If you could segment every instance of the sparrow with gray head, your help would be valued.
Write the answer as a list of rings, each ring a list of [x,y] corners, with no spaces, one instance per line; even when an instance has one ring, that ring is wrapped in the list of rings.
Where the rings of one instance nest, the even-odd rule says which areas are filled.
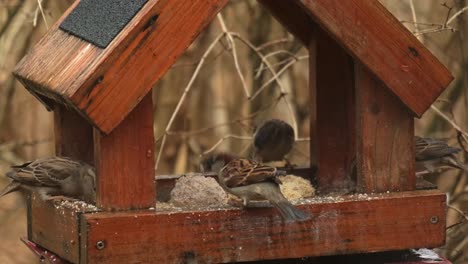
[[[437,168],[446,167],[450,167],[468,171],[468,169],[465,165],[458,161],[455,156],[461,149],[448,146],[448,145],[444,140],[431,138],[424,138],[416,136],[415,139],[415,152],[416,168],[417,174],[421,174],[430,173],[434,172]]]
[[[212,171],[217,173],[219,182],[221,186],[225,191],[234,195],[242,199],[244,206],[248,206],[250,200],[268,200],[280,213],[286,222],[295,221],[303,221],[309,219],[310,216],[298,209],[287,200],[280,191],[279,185],[278,176],[285,175],[286,171],[280,171],[273,167],[262,165],[252,160],[240,158],[224,153],[210,155],[202,161],[200,165],[202,172]]]
[[[278,119],[272,119],[265,122],[255,131],[254,136],[254,159],[258,160],[262,162],[280,161],[284,160],[286,155],[290,152],[293,147],[295,141],[294,130],[288,123]]]
[[[65,157],[51,157],[53,158],[40,159],[19,165],[12,166],[12,170],[5,175],[13,180],[0,194],[0,197],[12,192],[19,190],[25,190],[37,192],[43,200],[64,199],[77,199],[82,200],[88,203],[95,203],[95,169],[88,164]]]

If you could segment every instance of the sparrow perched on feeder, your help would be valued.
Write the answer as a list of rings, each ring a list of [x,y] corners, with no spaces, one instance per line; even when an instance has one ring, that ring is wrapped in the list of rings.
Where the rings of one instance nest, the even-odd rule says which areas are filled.
[[[254,136],[254,159],[258,160],[262,162],[281,161],[285,159],[285,155],[289,153],[291,150],[295,141],[294,129],[286,122],[278,119],[272,119],[265,122],[255,131]]]
[[[79,199],[89,203],[95,203],[95,173],[94,168],[87,164],[82,162],[73,160],[65,157],[51,157],[53,158],[40,159],[11,167],[11,171],[7,172],[6,176],[14,180],[0,193],[0,197],[12,192],[19,190],[27,190],[37,192],[43,200],[51,200],[60,198],[65,199],[69,198],[74,199]]]
[[[202,172],[212,171],[217,173],[219,182],[221,186],[225,191],[234,195],[242,199],[244,206],[248,206],[250,200],[268,200],[274,206],[275,206],[282,216],[287,221],[301,221],[309,219],[310,216],[293,206],[282,194],[278,185],[279,183],[277,176],[285,175],[286,171],[280,171],[273,167],[262,165],[252,160],[240,158],[224,153],[220,153],[208,157],[203,160],[200,165]]]
[[[416,136],[415,139],[415,148],[416,170],[418,174],[422,174],[425,172],[434,172],[438,168],[446,166],[468,171],[468,168],[460,162],[457,159],[454,154],[458,153],[461,149],[448,146],[448,145],[444,140],[438,139],[428,138],[424,138]]]

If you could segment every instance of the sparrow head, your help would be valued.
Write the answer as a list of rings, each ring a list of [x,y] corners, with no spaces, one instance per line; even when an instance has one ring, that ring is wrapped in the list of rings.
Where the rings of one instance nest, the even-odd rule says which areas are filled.
[[[232,160],[236,159],[237,158],[234,154],[223,152],[219,152],[221,153],[217,153],[211,154],[202,159],[200,163],[200,171],[205,172],[214,172],[218,173],[224,166]]]
[[[265,162],[276,161],[284,159],[284,156],[288,154],[291,150],[293,146],[295,141],[294,130],[287,122],[277,119],[271,119],[266,121],[255,131],[254,136],[254,157]]]

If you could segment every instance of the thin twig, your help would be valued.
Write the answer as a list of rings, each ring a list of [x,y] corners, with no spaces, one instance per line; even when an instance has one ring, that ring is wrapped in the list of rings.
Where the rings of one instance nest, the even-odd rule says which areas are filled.
[[[447,20],[446,25],[450,24],[451,23],[459,16],[463,13],[468,10],[468,6],[463,7],[461,10],[460,10],[457,12],[451,17]]]
[[[439,109],[436,106],[432,105],[431,104],[431,109],[435,112],[441,117],[445,120],[455,129],[462,134],[463,138],[468,142],[468,133],[461,128],[456,122],[446,115]]]
[[[235,42],[231,34],[227,29],[223,18],[221,14],[222,13],[218,13],[217,17],[220,24],[221,28],[225,35],[229,45],[230,45],[233,57],[236,70],[241,81],[242,86],[244,90],[245,94],[247,98],[250,98],[250,93],[248,88],[246,82],[239,65],[236,47]]]
[[[261,52],[259,52],[255,46],[249,41],[238,34],[236,33],[231,33],[231,35],[237,39],[238,39],[250,48],[262,61],[267,67],[273,76],[273,77],[277,83],[280,90],[280,91],[288,110],[291,117],[292,123],[293,129],[294,127],[295,138],[298,138],[298,126],[295,114],[290,103],[287,99],[286,97],[287,93],[280,79],[278,74],[273,68],[270,63],[264,56]],[[250,101],[253,98],[249,98]]]
[[[252,140],[252,136],[243,136],[230,134],[228,135],[227,135],[218,140],[211,148],[203,152],[202,155],[204,155],[208,154],[212,152],[221,144],[226,140],[231,138],[235,139],[244,140]]]
[[[187,85],[185,88],[183,93],[166,127],[162,140],[160,148],[156,161],[155,166],[155,170],[157,170],[159,165],[163,150],[166,142],[167,134],[170,130],[175,119],[185,99],[201,69],[206,59],[216,45],[222,38],[226,34],[223,32],[217,36],[204,53],[198,64]]]
[[[303,55],[305,56],[301,56],[294,58],[293,58],[278,71],[277,74],[279,76],[285,72],[286,70],[292,66],[297,62],[301,60],[308,59],[309,56],[307,55]],[[271,78],[262,85],[252,96],[251,100],[252,100],[256,97],[269,85],[273,82],[275,81],[275,76],[274,76]]]
[[[416,36],[419,32],[419,25],[418,25],[416,13],[413,0],[409,0],[410,9],[411,9],[412,16],[414,23],[414,29],[415,29],[414,33]],[[418,38],[419,40],[423,40],[419,37]]]
[[[41,13],[41,17],[42,17],[47,29],[49,29],[49,27],[42,5],[42,1],[44,0],[37,0],[38,6],[36,10],[33,24],[34,28],[37,24],[37,20],[38,12],[39,10]]]
[[[265,55],[265,59],[270,58],[268,57],[275,56],[281,54],[285,54],[289,55],[289,57],[285,60],[290,60],[290,56],[291,57],[294,59],[292,60],[297,60],[297,59],[296,55],[289,51],[285,50],[278,50]],[[255,79],[258,79],[263,71],[264,69],[264,63],[260,63],[260,65],[257,70],[257,72],[255,76]],[[272,64],[272,66],[275,66],[275,64]]]
[[[167,134],[168,135],[193,136],[194,135],[199,134],[218,128],[238,123],[242,123],[243,121],[247,121],[251,120],[258,115],[270,109],[271,108],[276,106],[281,98],[282,97],[278,97],[278,98],[266,106],[244,117],[240,117],[231,121],[218,124],[208,127],[201,128],[196,130],[188,131],[168,131]],[[160,137],[155,141],[159,141],[162,137]]]
[[[448,204],[447,207],[451,209],[456,211],[457,212],[463,217],[464,217],[465,220],[468,220],[468,216],[460,209],[452,205]]]
[[[257,50],[260,51],[273,45],[276,45],[291,42],[294,40],[291,38],[281,38],[283,39],[272,40],[274,41],[267,42],[257,47]]]

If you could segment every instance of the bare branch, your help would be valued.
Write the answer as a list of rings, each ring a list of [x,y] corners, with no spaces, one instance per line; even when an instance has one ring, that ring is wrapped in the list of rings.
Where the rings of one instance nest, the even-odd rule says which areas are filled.
[[[204,155],[208,154],[212,152],[221,144],[226,140],[229,139],[234,138],[232,139],[247,140],[252,140],[252,137],[250,136],[243,136],[230,134],[225,136],[219,140],[209,149],[202,153],[202,155]]]
[[[463,138],[468,142],[468,133],[461,128],[455,121],[446,115],[439,109],[436,106],[432,105],[431,104],[431,109],[435,112],[441,117],[445,120],[455,129],[462,134]]]
[[[221,14],[222,13],[218,13],[217,17],[220,24],[221,28],[225,35],[232,52],[233,57],[236,70],[241,81],[246,97],[248,98],[250,97],[250,93],[239,65],[236,47],[235,42],[231,34],[227,29],[223,18]]]
[[[190,90],[204,63],[209,54],[210,54],[216,45],[222,38],[226,34],[223,32],[217,36],[204,53],[197,66],[189,81],[189,82],[185,88],[183,93],[166,127],[160,148],[156,161],[155,166],[155,170],[157,170],[163,150],[165,146],[167,134],[170,130],[177,115],[180,110],[180,108],[184,102],[187,95]]]
[[[262,61],[267,67],[273,76],[273,77],[277,83],[284,101],[288,109],[289,113],[291,117],[293,128],[294,128],[295,138],[298,138],[298,126],[295,114],[290,103],[287,99],[286,97],[287,93],[280,79],[278,74],[273,68],[270,63],[261,52],[259,52],[257,48],[249,41],[238,34],[236,33],[231,33],[231,35],[237,39],[238,39],[251,49]],[[249,98],[249,100],[253,100],[253,98]]]

